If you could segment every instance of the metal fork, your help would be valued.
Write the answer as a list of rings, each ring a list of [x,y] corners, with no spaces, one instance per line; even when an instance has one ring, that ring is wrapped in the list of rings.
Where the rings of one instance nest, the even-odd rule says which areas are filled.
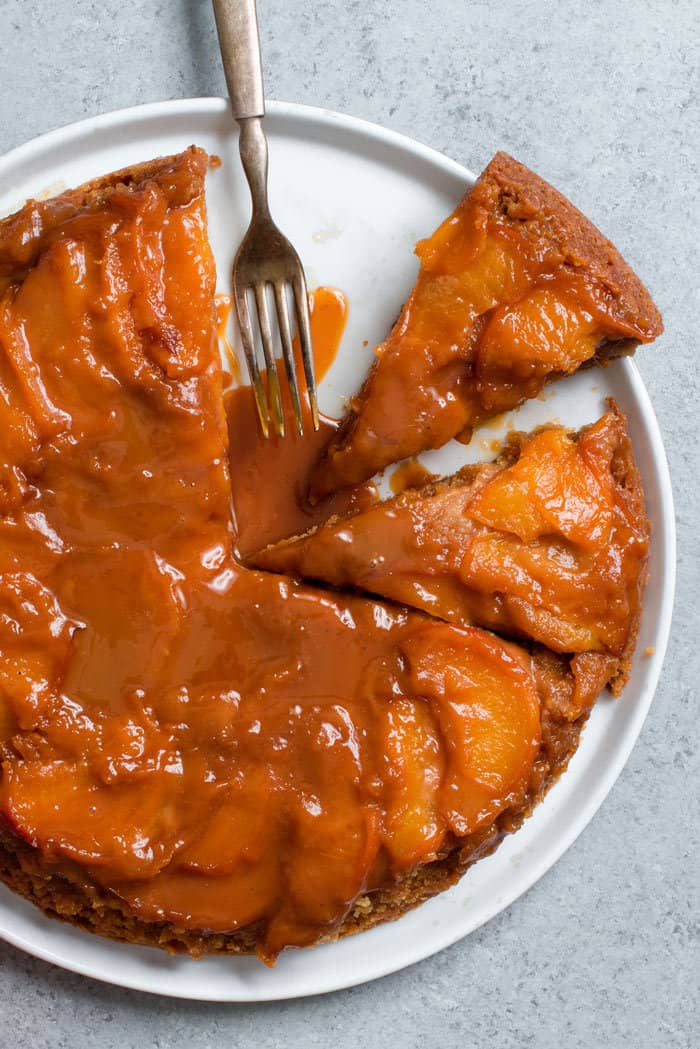
[[[319,421],[310,329],[307,289],[303,267],[295,249],[274,223],[270,214],[267,191],[268,149],[262,121],[265,111],[260,44],[255,0],[213,0],[220,47],[233,115],[240,127],[239,150],[252,198],[252,220],[233,262],[233,296],[250,378],[253,386],[261,429],[265,437],[269,436],[271,415],[276,433],[285,436],[285,424],[266,286],[272,285],[279,330],[294,416],[299,434],[303,434],[303,415],[294,357],[288,295],[290,288],[294,304],[313,429],[318,431]],[[248,301],[249,290],[255,300],[267,379],[267,394],[260,374]]]

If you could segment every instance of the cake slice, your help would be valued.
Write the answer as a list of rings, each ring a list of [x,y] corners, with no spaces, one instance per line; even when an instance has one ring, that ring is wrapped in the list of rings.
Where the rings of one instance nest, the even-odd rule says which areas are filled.
[[[416,248],[421,264],[418,280],[387,340],[377,348],[377,359],[310,479],[310,495],[314,502],[335,490],[362,482],[391,463],[442,445],[455,436],[467,440],[476,425],[537,395],[546,384],[585,365],[603,364],[658,336],[663,331],[660,315],[643,285],[612,244],[559,192],[506,154],[498,153],[449,218]]]
[[[573,671],[593,668],[618,693],[626,680],[637,631],[648,556],[649,530],[642,492],[623,413],[612,401],[608,411],[594,424],[573,435],[560,426],[549,426],[529,435],[513,435],[498,462],[468,466],[450,478],[408,490],[394,498],[347,517],[333,518],[304,535],[265,548],[252,559],[257,566],[345,587],[351,586],[416,607],[453,623],[476,625],[535,642],[556,653],[573,655]]]

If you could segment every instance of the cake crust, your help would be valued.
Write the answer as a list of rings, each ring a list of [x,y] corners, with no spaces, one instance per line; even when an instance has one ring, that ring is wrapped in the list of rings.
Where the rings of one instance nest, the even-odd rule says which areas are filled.
[[[556,253],[571,267],[592,272],[610,290],[611,308],[621,322],[639,329],[640,337],[649,342],[663,333],[662,318],[647,289],[619,251],[581,211],[557,189],[502,150],[496,154],[484,173],[482,187],[485,194],[491,184],[498,189],[500,209],[512,222],[522,224],[532,237],[545,245],[544,250]]]

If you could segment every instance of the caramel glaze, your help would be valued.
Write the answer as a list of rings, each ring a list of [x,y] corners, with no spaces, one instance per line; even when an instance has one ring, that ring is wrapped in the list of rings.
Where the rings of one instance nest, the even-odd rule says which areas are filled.
[[[236,542],[238,552],[244,558],[268,544],[304,531],[333,515],[367,507],[378,497],[373,484],[358,485],[352,490],[347,489],[311,505],[307,498],[309,480],[312,470],[338,425],[336,420],[321,414],[319,431],[313,431],[307,395],[302,394],[302,409],[305,423],[303,436],[298,435],[293,419],[288,384],[282,383],[283,405],[287,422],[287,434],[283,439],[274,435],[267,439],[261,437],[252,388],[246,384],[226,392],[225,403],[228,425],[232,492],[237,525]],[[311,333],[317,383],[322,380],[335,359],[346,323],[347,305],[344,295],[335,288],[319,287],[309,295]],[[298,341],[295,337],[294,346],[300,389],[305,390]]]
[[[443,444],[456,435],[468,440],[475,426],[539,394],[545,383],[574,371],[593,358],[603,362],[654,338],[663,329],[659,314],[643,286],[609,242],[559,193],[504,153],[496,156],[474,187],[431,237],[415,248],[421,264],[418,279],[389,337],[376,350],[378,359],[311,479],[312,498],[364,481],[389,464]]]
[[[410,488],[423,486],[430,481],[436,479],[434,475],[422,464],[417,459],[413,458],[404,461],[393,471],[389,479],[389,484],[393,494],[398,495]]]
[[[391,882],[523,801],[540,743],[540,707],[527,656],[482,630],[456,628],[371,599],[339,595],[242,567],[232,555],[235,540],[213,295],[214,268],[206,237],[202,181],[208,157],[195,149],[44,203],[32,203],[0,227],[0,617],[1,824],[41,855],[46,869],[84,887],[105,886],[136,918],[173,923],[178,928],[229,932],[256,924],[258,952],[268,962],[285,946],[312,943],[336,928],[360,893]]]
[[[221,355],[226,367],[222,374],[222,385],[224,390],[233,384],[239,385],[241,381],[241,372],[239,360],[228,334],[228,323],[232,308],[232,296],[225,294],[216,294],[215,299],[215,305],[218,343]]]
[[[361,512],[334,518],[304,535],[267,548],[251,559],[257,566],[322,580],[340,587],[352,586],[419,608],[448,621],[479,626],[530,639],[554,651],[575,654],[571,665],[580,687],[585,676],[596,670],[595,692],[625,667],[635,640],[648,557],[649,531],[641,489],[622,412],[613,402],[608,412],[596,423],[575,436],[555,425],[529,436],[513,435],[501,461],[467,467],[451,478],[416,489]]]
[[[316,382],[320,383],[325,377],[334,362],[338,352],[347,321],[348,307],[347,300],[343,292],[336,288],[322,285],[309,293],[309,308]],[[303,370],[298,336],[295,336],[293,342],[294,353],[298,371],[301,377]]]

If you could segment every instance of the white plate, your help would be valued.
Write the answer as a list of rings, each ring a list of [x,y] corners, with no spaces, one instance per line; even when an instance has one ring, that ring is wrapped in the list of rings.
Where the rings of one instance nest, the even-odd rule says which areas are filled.
[[[571,766],[527,823],[492,856],[478,863],[457,886],[395,922],[333,945],[283,954],[273,971],[251,958],[190,960],[151,949],[115,944],[48,919],[27,903],[0,886],[0,936],[30,953],[77,972],[127,987],[193,999],[233,1001],[272,1000],[321,993],[371,980],[421,960],[462,938],[513,902],[553,865],[591,819],[621,771],[646,716],[660,672],[670,625],[675,579],[674,513],[667,465],[657,422],[639,373],[632,362],[622,361],[603,371],[585,372],[558,384],[518,413],[517,426],[526,428],[556,417],[575,427],[600,415],[604,397],[613,394],[627,413],[653,527],[651,572],[634,669],[624,695],[617,701],[604,697],[597,703]],[[321,407],[332,414],[341,410],[342,398],[357,389],[371,358],[371,350],[395,317],[418,268],[411,250],[451,209],[474,178],[459,165],[436,152],[380,127],[324,110],[271,102],[266,123],[270,139],[272,211],[305,261],[309,285],[330,284],[344,289],[350,301],[349,320],[340,354],[320,389]],[[197,99],[148,105],[91,119],[47,134],[0,159],[0,215],[20,206],[26,197],[71,186],[116,168],[178,150],[193,142],[222,157],[225,166],[208,177],[209,232],[217,258],[221,291],[225,290],[232,254],[247,224],[249,203],[237,158],[236,137],[223,99]],[[451,470],[470,458],[488,457],[477,436],[468,450],[457,444],[425,457],[430,466]],[[561,187],[576,199],[576,185]],[[499,434],[488,429],[489,441]]]

